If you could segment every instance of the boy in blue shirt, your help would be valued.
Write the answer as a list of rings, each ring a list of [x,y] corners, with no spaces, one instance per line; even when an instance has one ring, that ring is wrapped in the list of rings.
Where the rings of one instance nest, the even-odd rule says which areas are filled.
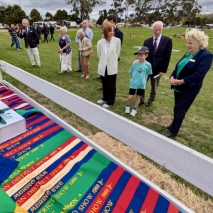
[[[129,95],[127,101],[127,103],[125,109],[125,113],[127,113],[131,115],[131,116],[135,116],[137,112],[137,108],[140,102],[141,96],[143,95],[146,85],[147,79],[147,75],[148,75],[152,74],[152,68],[150,63],[146,61],[146,59],[148,56],[149,50],[147,47],[143,46],[133,55],[138,55],[138,59],[134,62],[129,72],[131,74],[130,85]],[[136,92],[136,99],[134,107],[130,113],[130,105],[133,95],[135,95]]]

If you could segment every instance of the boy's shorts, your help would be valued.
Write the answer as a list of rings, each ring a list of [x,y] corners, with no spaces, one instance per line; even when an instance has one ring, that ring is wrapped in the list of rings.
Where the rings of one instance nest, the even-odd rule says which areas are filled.
[[[129,95],[134,95],[135,93],[139,96],[143,96],[144,93],[144,89],[134,89],[130,88],[129,93]]]

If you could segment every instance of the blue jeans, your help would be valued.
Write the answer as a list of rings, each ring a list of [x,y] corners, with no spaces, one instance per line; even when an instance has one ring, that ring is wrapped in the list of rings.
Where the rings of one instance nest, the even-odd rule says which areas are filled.
[[[11,48],[14,44],[16,44],[16,48],[19,49],[20,49],[20,43],[18,38],[17,37],[15,38],[16,37],[12,38]]]
[[[80,57],[81,59],[80,52],[78,50],[78,62],[79,66],[78,64],[78,70],[82,71],[81,62]]]

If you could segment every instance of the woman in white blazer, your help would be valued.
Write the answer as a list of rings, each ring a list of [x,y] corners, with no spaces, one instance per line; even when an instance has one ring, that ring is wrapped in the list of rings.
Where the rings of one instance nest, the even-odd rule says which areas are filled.
[[[101,77],[102,84],[103,90],[103,95],[102,99],[97,101],[98,104],[103,104],[103,107],[106,108],[110,107],[110,105],[114,105],[115,98],[116,94],[116,79],[118,71],[118,58],[120,54],[121,44],[120,39],[114,37],[114,26],[112,23],[108,22],[104,24],[103,31],[103,38],[98,41],[97,46],[97,54],[99,59],[98,68],[98,73]]]

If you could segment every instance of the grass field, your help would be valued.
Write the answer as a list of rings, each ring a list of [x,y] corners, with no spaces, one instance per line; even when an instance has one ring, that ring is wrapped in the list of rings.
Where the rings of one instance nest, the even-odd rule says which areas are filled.
[[[173,38],[173,49],[181,51],[172,53],[171,59],[168,71],[162,78],[160,84],[156,100],[152,107],[148,108],[144,106],[139,107],[137,117],[130,117],[124,113],[124,108],[129,87],[129,81],[130,77],[128,73],[132,63],[135,59],[134,52],[138,49],[134,46],[139,46],[143,44],[144,40],[152,35],[152,30],[145,28],[122,28],[124,35],[124,40],[121,53],[121,60],[119,63],[119,71],[117,79],[117,92],[115,105],[109,108],[109,110],[126,117],[142,125],[160,133],[165,131],[162,126],[171,122],[173,115],[173,92],[170,88],[168,79],[175,66],[176,63],[186,51],[186,40],[178,38]],[[87,80],[80,78],[80,73],[75,72],[58,75],[60,65],[57,50],[57,41],[46,43],[40,43],[39,51],[42,65],[42,69],[34,68],[30,68],[30,62],[25,49],[23,39],[21,42],[23,49],[19,51],[14,48],[10,50],[10,38],[7,32],[0,33],[1,53],[1,59],[25,70],[37,76],[55,84],[84,98],[94,103],[102,97],[102,93],[96,90],[97,87],[102,86],[100,82],[96,80],[98,59],[96,54],[91,57],[90,64],[91,78]],[[213,87],[213,68],[211,68],[204,81],[204,86],[187,114],[179,133],[175,140],[192,148],[210,157],[213,157],[213,148],[212,144],[213,138],[213,129],[212,125],[213,113],[211,109],[213,105],[212,93]],[[58,106],[50,102],[46,99],[31,91],[4,73],[3,78],[11,82],[16,86],[22,89],[28,93],[29,90],[29,95],[39,102],[52,110],[59,111],[58,115],[86,134],[86,132],[97,132],[98,130],[74,115],[63,110]],[[67,34],[71,37],[73,50],[72,57],[72,66],[73,70],[77,70],[77,46],[74,41],[77,29],[70,29]],[[163,34],[171,37],[175,34],[184,34],[185,28],[178,28],[176,29],[164,29]],[[101,36],[101,28],[93,28],[94,35],[93,44],[93,50],[96,52],[96,45]],[[209,50],[213,52],[213,31],[207,30],[206,32],[209,36]],[[148,97],[150,90],[150,86],[148,83],[147,88],[146,97]],[[58,37],[60,31],[56,31],[55,37]],[[129,34],[133,35],[131,40]]]
[[[186,41],[179,38],[173,38],[173,49],[181,51],[172,53],[171,59],[168,71],[162,78],[160,84],[156,100],[150,108],[143,106],[139,106],[137,117],[130,117],[124,113],[124,109],[129,88],[129,82],[130,76],[128,73],[132,63],[135,59],[134,53],[137,49],[136,46],[141,46],[146,38],[152,36],[152,30],[145,28],[122,28],[124,35],[124,40],[121,53],[121,60],[119,63],[119,71],[117,79],[117,92],[115,105],[108,109],[135,122],[160,133],[166,130],[162,126],[170,123],[173,117],[173,109],[174,103],[173,92],[170,87],[168,78],[173,70],[177,61],[181,58],[186,51]],[[7,32],[0,32],[0,59],[12,64],[30,73],[57,85],[90,101],[94,103],[102,97],[102,93],[95,89],[102,84],[94,78],[97,77],[97,67],[98,61],[95,44],[96,45],[101,36],[101,28],[93,28],[94,35],[93,44],[93,49],[95,53],[91,58],[90,63],[90,69],[91,75],[90,79],[84,79],[80,78],[81,73],[73,72],[60,75],[58,73],[60,66],[57,45],[57,41],[46,43],[40,43],[39,51],[42,65],[42,69],[36,68],[30,68],[30,62],[25,48],[23,39],[21,42],[23,49],[19,51],[14,48],[10,50],[10,38]],[[212,144],[213,138],[213,126],[212,128],[213,112],[211,109],[213,105],[212,93],[213,87],[213,66],[205,77],[203,88],[190,109],[185,118],[181,128],[179,134],[175,139],[179,142],[212,158],[213,158],[213,148]],[[60,117],[84,134],[89,135],[99,132],[100,130],[86,122],[72,113],[66,110],[22,84],[3,72],[3,79],[8,81]],[[73,71],[77,70],[77,46],[74,41],[77,29],[70,29],[67,34],[71,37],[73,53],[72,58],[72,65]],[[181,28],[175,29],[164,29],[163,34],[171,37],[175,34],[184,34],[185,29]],[[213,31],[207,29],[206,33],[209,35],[209,50],[213,53]],[[150,86],[148,83],[147,88],[146,97],[148,97],[150,90]],[[185,183],[175,176],[170,173],[171,176],[181,182]],[[202,197],[213,200],[212,198],[203,194]],[[192,188],[195,193],[200,194],[199,190]],[[55,38],[59,36],[59,31],[56,31]],[[130,40],[130,34],[134,36]],[[159,168],[164,172],[166,170]],[[139,137],[138,142],[141,142]]]

